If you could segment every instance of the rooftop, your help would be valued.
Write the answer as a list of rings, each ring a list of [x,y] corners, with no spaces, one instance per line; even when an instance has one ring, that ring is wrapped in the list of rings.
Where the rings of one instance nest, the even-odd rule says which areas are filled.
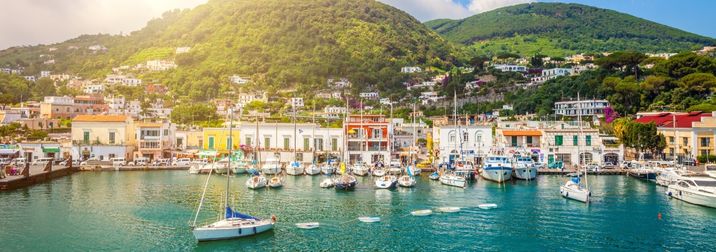
[[[657,127],[665,127],[688,128],[692,128],[692,122],[700,122],[702,117],[712,117],[712,113],[705,113],[698,111],[693,112],[685,113],[671,113],[667,112],[650,115],[646,115],[636,119],[636,122],[641,123],[655,123]],[[674,124],[674,119],[676,123]]]
[[[124,115],[77,115],[73,120],[73,122],[123,122],[127,121],[128,117]]]

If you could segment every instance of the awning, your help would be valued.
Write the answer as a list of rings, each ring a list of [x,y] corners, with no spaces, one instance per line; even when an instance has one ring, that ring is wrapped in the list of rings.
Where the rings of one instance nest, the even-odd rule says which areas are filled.
[[[17,149],[0,149],[0,155],[7,155],[16,154],[21,150]]]
[[[537,130],[503,130],[502,132],[503,136],[540,136],[542,135],[541,131]]]
[[[42,149],[43,153],[58,153],[60,152],[60,148],[59,147],[51,148],[52,147],[48,148],[43,147]]]

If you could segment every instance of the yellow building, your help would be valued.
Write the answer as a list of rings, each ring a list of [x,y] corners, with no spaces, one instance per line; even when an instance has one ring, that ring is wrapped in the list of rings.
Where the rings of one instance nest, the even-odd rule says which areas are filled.
[[[637,119],[637,122],[645,123],[654,122],[657,126],[657,131],[665,136],[666,140],[666,146],[664,153],[667,158],[674,158],[674,153],[681,158],[695,158],[706,155],[714,155],[715,151],[714,146],[714,137],[716,134],[716,112],[712,113],[692,112],[688,113],[660,113],[644,115]]]
[[[214,150],[220,153],[228,153],[228,147],[233,145],[232,149],[237,150],[240,146],[240,136],[238,127],[233,129],[230,135],[230,128],[203,128],[203,143],[202,148],[206,150]]]
[[[75,159],[85,160],[91,158],[95,158],[99,160],[108,160],[122,157],[128,160],[132,160],[132,154],[136,146],[135,129],[134,123],[131,117],[120,115],[78,115],[72,120],[71,135],[73,146],[72,154]]]

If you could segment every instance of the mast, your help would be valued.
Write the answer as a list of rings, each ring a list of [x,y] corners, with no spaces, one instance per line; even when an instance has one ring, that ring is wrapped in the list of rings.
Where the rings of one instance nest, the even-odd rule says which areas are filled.
[[[315,129],[316,128],[315,117],[315,102],[313,105],[312,122],[313,126],[312,128],[312,132],[311,141],[313,142],[312,155],[312,164],[316,165],[315,164],[316,158],[315,159],[316,148]]]
[[[229,122],[230,120],[229,129],[229,137],[230,141],[228,145],[229,154],[228,159],[227,175],[226,192],[225,199],[225,203],[224,210],[225,208],[225,213],[224,218],[228,212],[229,202],[229,192],[231,174],[230,170],[231,166],[231,161],[233,149],[233,136],[232,132],[233,128],[233,109],[229,109]]]
[[[578,118],[579,131],[577,137],[578,142],[577,140],[578,162],[578,167],[580,166],[582,162],[584,162],[580,148],[581,144],[580,140],[579,139],[583,133],[581,114],[581,108],[582,110],[579,91],[577,94]],[[585,187],[588,191],[588,174],[587,169],[585,164],[584,174],[585,180]]]
[[[415,136],[416,132],[415,128],[416,126],[415,122],[416,124],[415,116],[416,118],[416,106],[414,102],[413,106],[412,131],[412,138],[411,149],[409,153],[410,157],[410,165],[413,165],[414,160],[413,162],[412,150],[415,149],[415,144],[416,138]],[[417,156],[417,152],[416,150],[416,154]]]
[[[456,134],[455,149],[455,151],[458,151],[458,140],[460,136],[459,135],[459,130],[457,118],[457,101],[456,90],[454,90],[454,109],[453,113],[455,130]]]
[[[366,151],[367,149],[367,139],[365,139],[365,136],[367,132],[364,133],[364,124],[363,126],[364,121],[363,112],[364,114],[363,107],[363,102],[361,98],[360,105],[360,127],[361,143],[360,150],[361,162],[365,162],[363,159],[363,154],[364,156],[365,152],[363,148],[363,144],[366,144]]]
[[[297,163],[297,159],[296,157],[297,153],[296,148],[297,150],[297,134],[296,115],[296,107],[294,103],[292,101],[293,114],[294,138],[294,146],[293,151],[294,163]]]

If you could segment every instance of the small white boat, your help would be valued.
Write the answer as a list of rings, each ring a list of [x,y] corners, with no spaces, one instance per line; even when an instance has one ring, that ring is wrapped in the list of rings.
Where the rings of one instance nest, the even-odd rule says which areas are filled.
[[[192,174],[199,174],[203,166],[208,163],[208,160],[206,159],[199,159],[192,161],[190,164],[189,173]]]
[[[516,179],[525,180],[534,180],[537,176],[537,169],[534,164],[533,158],[522,156],[516,156],[515,159],[515,166],[513,171],[513,175]]]
[[[445,185],[459,187],[465,188],[467,186],[467,182],[465,178],[464,177],[458,176],[451,174],[443,174],[443,175],[439,177],[440,182]]]
[[[421,210],[411,211],[411,215],[416,216],[427,216],[432,215],[433,211],[429,209],[425,209],[427,210]]]
[[[381,168],[379,168],[374,170],[373,169],[373,174],[371,175],[378,177],[385,176],[386,174],[386,170]]]
[[[358,220],[365,223],[369,223],[380,222],[381,220],[381,218],[379,217],[359,217]]]
[[[670,168],[667,168],[660,172],[660,173],[656,178],[656,183],[661,186],[668,187],[668,186],[676,183],[683,176],[682,174],[683,172]]]
[[[381,189],[391,189],[396,187],[397,182],[397,178],[393,175],[388,175],[377,178],[375,181],[375,184],[376,188]]]
[[[429,179],[434,180],[438,180],[440,177],[439,173],[436,171],[429,175]]]
[[[261,175],[257,176],[254,176],[248,179],[246,183],[246,184],[249,189],[257,189],[264,188],[267,184],[267,180],[265,176]]]
[[[483,204],[479,204],[478,207],[479,208],[484,210],[497,208],[497,205],[493,203],[487,203]]]
[[[305,174],[308,175],[317,175],[321,173],[321,168],[316,164],[310,164],[309,166],[305,168]]]
[[[684,177],[674,184],[669,185],[666,194],[672,198],[675,198],[691,204],[703,206],[712,208],[716,208],[716,179],[709,177]]]
[[[512,165],[508,158],[504,156],[489,155],[485,160],[480,174],[484,179],[496,182],[501,183],[508,180],[512,177]]]
[[[336,171],[336,167],[330,164],[327,163],[322,166],[321,167],[321,173],[323,173],[325,175],[331,175],[335,173]]]
[[[407,175],[402,175],[398,180],[398,182],[399,186],[404,187],[411,187],[415,186],[417,182],[414,177]]]
[[[353,174],[357,176],[364,176],[368,175],[369,171],[369,167],[368,167],[361,163],[357,163],[353,165],[352,170]]]
[[[304,169],[303,166],[300,162],[296,161],[294,161],[287,167],[286,168],[286,174],[294,176],[301,175],[305,174],[304,173]]]
[[[269,180],[268,185],[271,188],[279,188],[283,186],[283,180],[281,177],[275,176]]]
[[[320,185],[321,188],[330,188],[334,186],[335,186],[335,184],[334,180],[330,178],[327,178],[321,182]]]
[[[306,223],[298,223],[294,224],[297,225],[295,226],[301,229],[315,229],[320,227],[320,223],[318,222],[310,222]]]
[[[462,209],[459,207],[439,207],[435,209],[437,212],[446,213],[453,213],[458,212]]]
[[[239,161],[231,164],[231,167],[233,174],[242,174],[247,173],[248,162],[243,161]]]
[[[261,169],[262,173],[266,175],[270,175],[279,174],[281,171],[281,165],[279,161],[276,157],[269,157],[264,163]]]
[[[560,192],[562,196],[566,198],[575,200],[586,203],[589,202],[589,198],[591,194],[588,189],[579,184],[580,179],[578,177],[574,177],[565,183],[565,185],[560,186]]]

